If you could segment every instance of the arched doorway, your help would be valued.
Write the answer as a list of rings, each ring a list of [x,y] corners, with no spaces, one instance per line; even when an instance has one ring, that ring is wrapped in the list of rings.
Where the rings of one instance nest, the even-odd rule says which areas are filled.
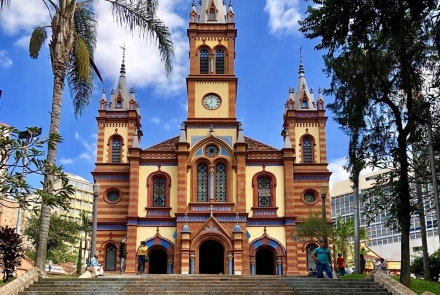
[[[116,246],[112,244],[106,247],[105,261],[104,266],[106,271],[115,271],[116,269]]]
[[[150,274],[167,274],[167,252],[160,248],[157,248],[150,251],[148,257],[149,260],[148,265],[149,265],[148,272]]]
[[[258,249],[256,253],[256,274],[259,275],[275,275],[275,257],[273,251],[267,248],[261,248],[263,249]]]
[[[200,245],[199,252],[199,274],[216,274],[225,273],[224,268],[224,247],[218,242],[213,240],[209,240]]]
[[[317,271],[316,262],[313,260],[312,255],[314,251],[317,247],[317,245],[311,244],[307,246],[307,270],[312,273],[318,272]]]

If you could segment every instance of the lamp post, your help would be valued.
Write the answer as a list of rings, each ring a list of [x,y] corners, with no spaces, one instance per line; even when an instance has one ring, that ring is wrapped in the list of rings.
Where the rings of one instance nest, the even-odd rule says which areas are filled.
[[[93,188],[93,218],[92,229],[91,248],[91,257],[93,257],[96,253],[96,242],[97,222],[97,206],[98,198],[100,190],[100,186],[98,183],[94,183]]]
[[[327,184],[323,184],[320,189],[321,196],[322,200],[322,213],[323,231],[323,242],[326,242],[328,245],[327,228],[326,209],[326,195],[328,191],[328,186]]]

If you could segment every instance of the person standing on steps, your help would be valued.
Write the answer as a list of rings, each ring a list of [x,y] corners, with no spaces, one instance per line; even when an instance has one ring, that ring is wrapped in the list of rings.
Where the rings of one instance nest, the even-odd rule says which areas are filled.
[[[341,253],[338,253],[337,263],[339,275],[342,276],[344,276],[346,274],[345,271],[345,259],[343,258]]]
[[[139,246],[137,250],[138,262],[138,269],[136,274],[144,274],[145,272],[145,264],[147,261],[146,255],[147,251],[147,247],[145,243],[145,241],[141,241]]]
[[[363,274],[365,271],[366,261],[363,254],[360,254],[360,272],[358,273]]]
[[[126,238],[125,238],[121,241],[120,248],[120,255],[119,253],[120,261],[120,274],[123,274],[125,269],[125,265],[127,256],[127,249]]]
[[[316,248],[313,253],[312,256],[317,265],[317,278],[323,278],[323,271],[325,271],[327,276],[329,279],[333,279],[332,270],[330,265],[331,259],[331,254],[326,242],[324,241],[323,240],[320,247]]]

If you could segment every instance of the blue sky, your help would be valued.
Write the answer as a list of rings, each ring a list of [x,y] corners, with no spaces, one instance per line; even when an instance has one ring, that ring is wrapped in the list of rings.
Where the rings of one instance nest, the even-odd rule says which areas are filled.
[[[192,0],[160,0],[158,15],[171,30],[176,54],[171,79],[167,79],[154,44],[138,38],[138,32],[130,33],[113,22],[109,5],[103,1],[95,1],[95,11],[99,17],[98,38],[95,61],[104,79],[104,84],[98,81],[90,104],[82,116],[75,120],[73,113],[72,101],[67,86],[65,91],[61,123],[61,134],[65,141],[58,148],[58,164],[62,164],[66,172],[79,175],[90,181],[96,155],[97,124],[95,119],[102,88],[106,89],[108,98],[111,89],[116,86],[122,59],[121,44],[126,46],[126,68],[127,86],[135,88],[142,116],[143,135],[140,147],[145,148],[180,134],[180,124],[187,119],[186,77],[189,71],[187,28]],[[301,46],[307,84],[314,89],[316,98],[318,88],[328,88],[330,81],[323,72],[323,53],[312,49],[320,40],[307,40],[298,30],[298,20],[304,18],[306,7],[312,3],[299,0],[234,0],[235,19],[238,35],[236,42],[236,74],[238,78],[237,119],[243,122],[244,135],[278,148],[282,148],[282,118],[289,87],[296,87]],[[34,0],[11,0],[11,7],[0,14],[0,88],[3,92],[0,102],[0,121],[23,130],[27,126],[43,126],[43,134],[48,134],[52,93],[52,76],[47,44],[43,48],[38,59],[34,60],[29,57],[28,48],[30,34],[36,25],[50,23],[49,15],[42,1]],[[333,121],[331,112],[327,110],[327,145],[329,168],[333,173],[331,183],[348,177],[341,165],[344,165],[347,153],[348,139]],[[324,97],[325,103],[331,102],[333,97]]]

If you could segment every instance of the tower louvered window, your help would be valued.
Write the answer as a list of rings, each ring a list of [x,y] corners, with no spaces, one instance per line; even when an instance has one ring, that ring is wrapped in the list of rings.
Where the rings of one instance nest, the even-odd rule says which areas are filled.
[[[166,182],[164,178],[155,178],[153,184],[153,206],[156,207],[164,207],[165,205],[165,194]]]
[[[224,51],[222,50],[217,50],[216,53],[216,74],[224,74]]]
[[[209,54],[207,50],[205,49],[204,49],[200,51],[200,74],[208,74],[209,72]]]
[[[216,201],[221,202],[225,202],[226,200],[226,165],[221,163],[216,165]]]
[[[259,178],[258,181],[258,207],[270,207],[271,203],[271,199],[270,201],[271,196],[270,183],[270,179],[268,178]]]
[[[111,160],[112,163],[120,163],[121,161],[121,139],[119,138],[113,138],[112,141]]]
[[[312,163],[312,142],[310,138],[305,138],[304,137],[302,146],[303,158],[303,163]]]
[[[211,8],[209,16],[209,20],[214,21],[215,19],[215,11],[216,10],[212,9]]]
[[[200,202],[207,202],[208,200],[208,165],[204,164],[199,164],[197,167],[197,201]]]

